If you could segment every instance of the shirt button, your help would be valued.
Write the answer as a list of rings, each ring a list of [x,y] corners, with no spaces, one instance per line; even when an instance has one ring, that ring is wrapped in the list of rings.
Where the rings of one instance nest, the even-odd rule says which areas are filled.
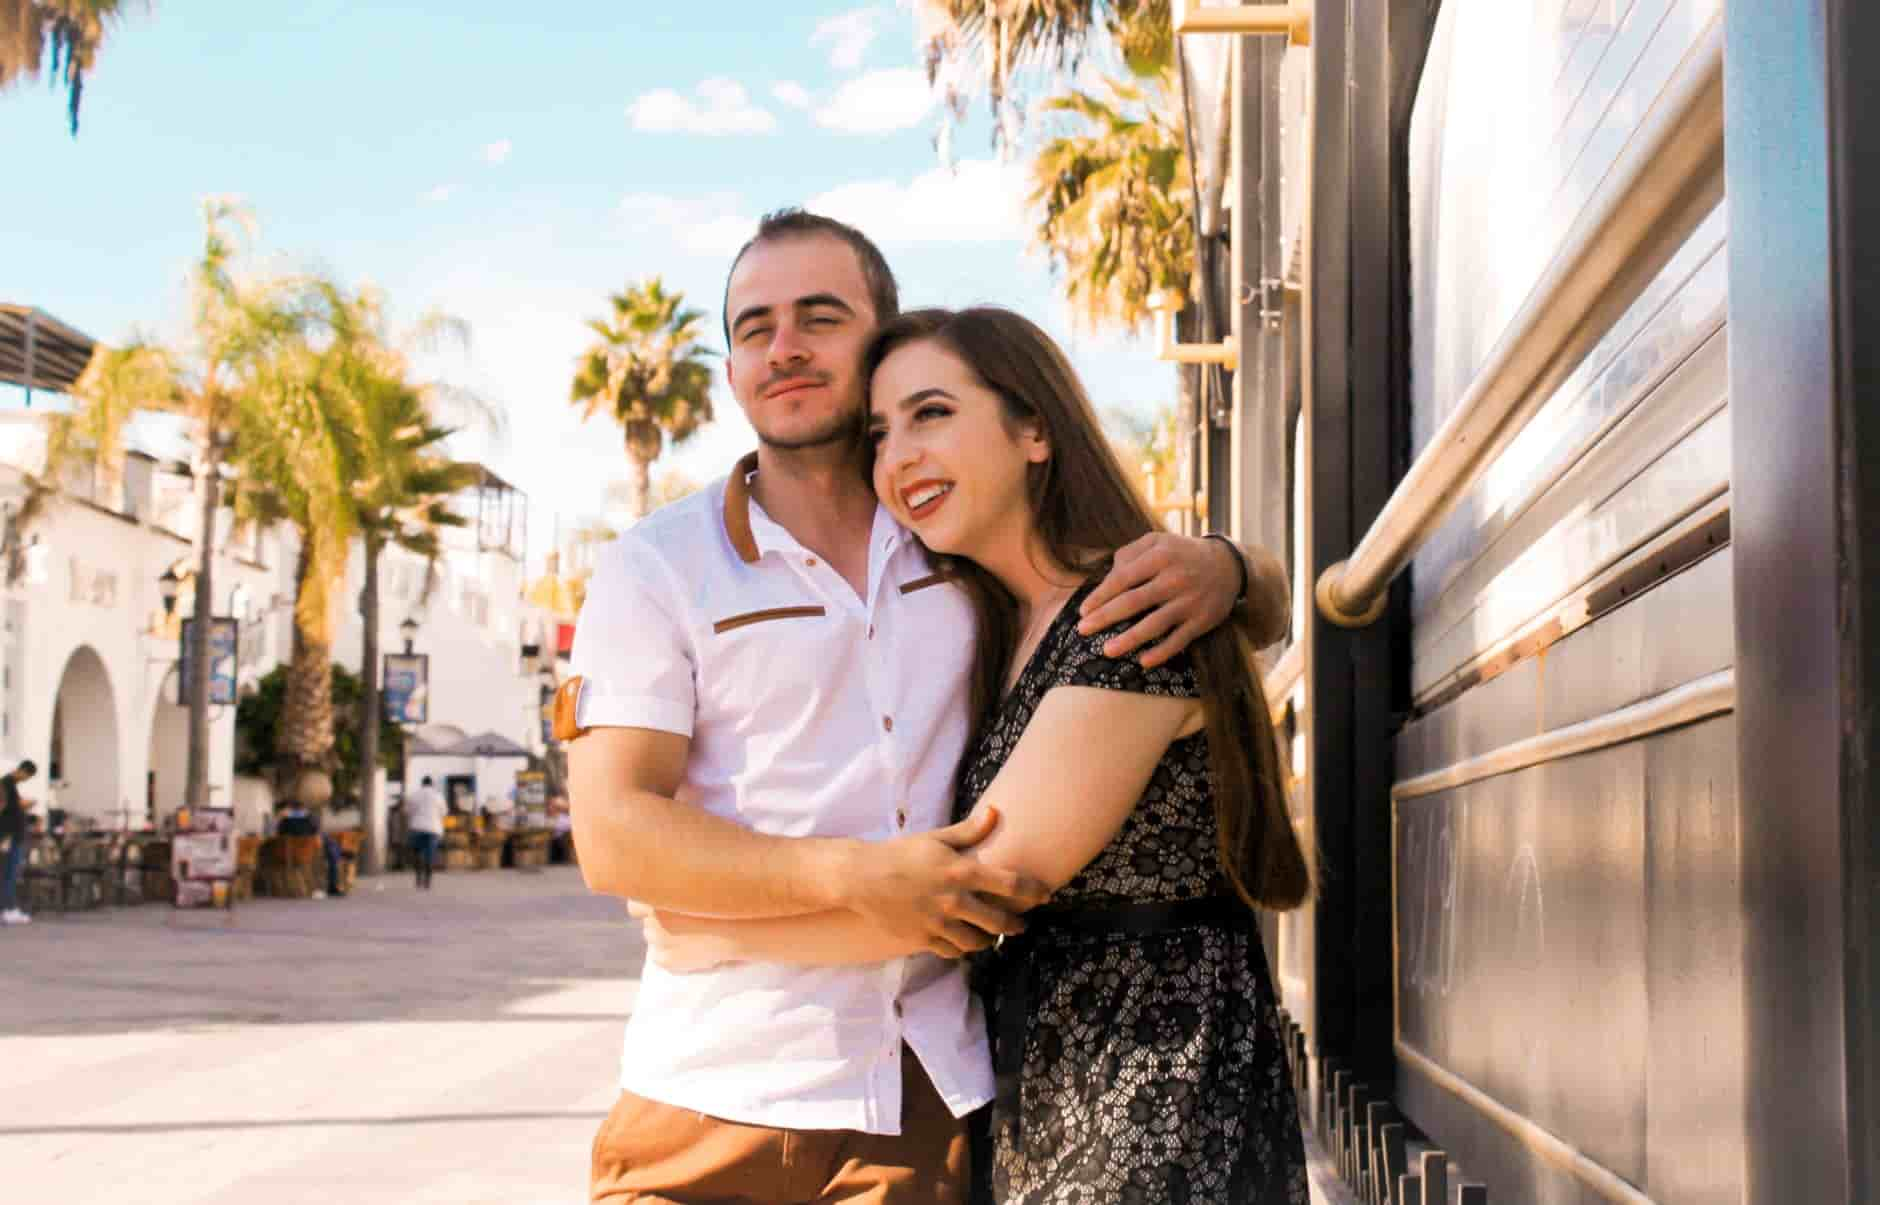
[[[893,730],[893,721],[891,716],[884,715],[882,719],[884,730],[891,733]]]
[[[897,827],[905,828],[907,821],[907,815],[904,809],[897,809],[896,816],[896,821]]]
[[[898,1018],[903,1017],[904,1013],[903,1006],[900,1000],[896,1000],[893,1005],[893,1009],[894,1015]]]
[[[866,634],[866,638],[872,640],[875,634],[875,628],[872,624],[867,627]]]
[[[812,556],[807,558],[805,563],[808,567],[813,568],[818,566],[818,559]]]

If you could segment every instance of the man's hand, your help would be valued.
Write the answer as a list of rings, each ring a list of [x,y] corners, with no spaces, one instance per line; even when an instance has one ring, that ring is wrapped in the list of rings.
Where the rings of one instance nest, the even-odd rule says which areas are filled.
[[[1237,551],[1222,541],[1158,532],[1140,537],[1117,552],[1112,569],[1082,603],[1079,633],[1090,635],[1140,615],[1140,621],[1105,645],[1105,655],[1120,659],[1156,641],[1139,659],[1148,669],[1164,663],[1228,618],[1239,594],[1242,570]]]
[[[859,843],[843,892],[843,905],[891,936],[905,939],[943,957],[954,958],[990,946],[997,937],[1024,931],[1017,914],[1044,903],[1050,893],[1045,885],[1029,876],[984,864],[966,853],[990,834],[997,821],[996,809],[982,808],[963,821],[943,829],[876,843]]]

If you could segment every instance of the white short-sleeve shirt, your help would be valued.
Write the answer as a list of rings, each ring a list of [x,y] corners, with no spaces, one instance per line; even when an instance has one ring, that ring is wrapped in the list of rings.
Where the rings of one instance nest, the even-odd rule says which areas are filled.
[[[659,511],[607,545],[591,581],[575,636],[572,670],[583,679],[575,713],[578,726],[646,727],[691,737],[684,796],[707,811],[771,835],[881,839],[942,826],[950,819],[953,779],[967,736],[967,693],[975,623],[963,591],[933,570],[916,541],[879,510],[870,536],[866,598],[753,504],[746,481],[756,462],[748,457],[730,477]],[[625,1037],[620,1084],[633,1093],[728,1120],[784,1128],[898,1133],[901,1113],[900,1047],[909,1045],[955,1115],[962,1115],[992,1098],[992,1079],[983,1015],[959,964],[924,954],[876,964],[830,968],[745,963],[681,975],[647,963]]]

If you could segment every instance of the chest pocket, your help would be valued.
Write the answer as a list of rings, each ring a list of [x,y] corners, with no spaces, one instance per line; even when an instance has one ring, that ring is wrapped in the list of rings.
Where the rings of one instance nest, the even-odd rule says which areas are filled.
[[[820,618],[826,615],[826,608],[819,605],[801,605],[797,606],[776,607],[745,612],[717,620],[713,625],[714,635],[722,635],[743,628],[767,622]]]

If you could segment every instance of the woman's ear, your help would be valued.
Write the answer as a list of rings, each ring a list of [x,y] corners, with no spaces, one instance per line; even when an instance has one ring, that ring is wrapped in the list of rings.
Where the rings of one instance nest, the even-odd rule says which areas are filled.
[[[1048,462],[1051,457],[1051,447],[1040,422],[1031,421],[1024,424],[1020,440],[1021,446],[1029,463],[1040,464]]]

